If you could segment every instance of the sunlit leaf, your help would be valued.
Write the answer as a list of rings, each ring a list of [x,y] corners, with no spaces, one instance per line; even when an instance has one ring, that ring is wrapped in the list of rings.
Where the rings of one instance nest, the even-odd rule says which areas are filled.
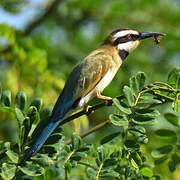
[[[114,98],[113,101],[113,103],[117,109],[121,111],[126,114],[131,114],[131,110],[128,106],[127,108],[127,104],[126,106],[122,101],[121,103],[118,99]]]
[[[38,164],[44,167],[47,166],[49,166],[53,164],[53,160],[49,157],[47,156],[49,155],[43,154],[37,154],[36,156],[32,158],[33,162]]]
[[[29,176],[41,176],[39,175],[44,174],[45,171],[44,168],[38,165],[32,164],[31,162],[27,162],[25,166],[21,167],[23,166],[18,166],[19,169],[25,174]]]
[[[104,162],[106,157],[106,149],[102,146],[101,146],[97,148],[97,155],[96,162],[98,166]]]
[[[82,140],[81,139],[78,135],[74,133],[72,137],[72,147],[75,151],[76,150],[80,148],[82,144]]]
[[[109,118],[112,124],[114,124],[116,126],[128,126],[129,122],[126,116],[123,116],[112,114],[109,116]]]
[[[137,152],[133,152],[132,154],[131,152],[131,157],[137,165],[138,167],[142,165],[142,160],[140,156]]]
[[[140,169],[139,173],[146,177],[150,178],[151,176],[152,178],[153,173],[151,169],[147,167],[142,167],[144,168]]]
[[[15,108],[16,117],[20,128],[21,124],[22,125],[25,118],[23,114],[19,108]]]
[[[124,86],[123,91],[129,105],[129,106],[133,106],[135,102],[135,99],[132,91],[131,88],[127,87],[129,86]]]
[[[5,146],[7,150],[6,153],[10,160],[14,163],[18,163],[18,154],[13,151],[10,146],[10,144],[11,143],[7,142],[3,145]]]
[[[8,180],[13,179],[13,178],[15,175],[16,169],[16,165],[15,164],[11,164],[3,163],[2,166],[0,175],[1,175],[3,179]]]

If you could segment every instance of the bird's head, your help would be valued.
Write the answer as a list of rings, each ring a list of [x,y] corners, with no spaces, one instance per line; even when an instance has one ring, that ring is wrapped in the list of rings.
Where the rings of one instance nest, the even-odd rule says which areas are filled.
[[[152,37],[154,37],[156,41],[157,44],[158,42],[158,37],[164,36],[164,34],[155,32],[139,32],[135,30],[125,28],[127,29],[118,29],[114,31],[108,36],[104,42],[104,45],[109,44],[116,47],[122,59],[125,59],[129,53],[130,53],[139,45],[141,40]]]

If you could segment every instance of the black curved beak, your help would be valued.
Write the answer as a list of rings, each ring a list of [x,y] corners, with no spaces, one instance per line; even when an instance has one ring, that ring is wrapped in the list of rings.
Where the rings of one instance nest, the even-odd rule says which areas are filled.
[[[140,40],[152,37],[160,37],[165,36],[165,34],[156,32],[140,32],[140,37],[139,38]]]

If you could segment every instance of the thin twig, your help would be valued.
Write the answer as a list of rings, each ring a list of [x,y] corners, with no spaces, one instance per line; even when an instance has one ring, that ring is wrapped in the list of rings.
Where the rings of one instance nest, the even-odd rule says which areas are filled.
[[[78,118],[83,115],[88,115],[94,111],[103,107],[108,106],[112,106],[113,102],[112,100],[107,100],[109,101],[106,101],[102,103],[97,104],[91,107],[86,110],[83,110],[79,112],[74,114],[60,122],[59,126],[63,125],[64,124],[73,120],[74,119]],[[120,100],[124,98],[124,96],[122,95],[117,97],[116,98]]]
[[[157,85],[155,84],[163,85],[174,91],[174,90],[169,84],[162,82],[155,82],[153,84]]]
[[[106,126],[111,124],[110,120],[108,120],[104,122],[99,124],[96,126],[81,134],[80,135],[81,138],[83,138],[96,131]],[[67,145],[72,143],[72,139],[70,139],[66,141],[65,140],[64,144]]]
[[[97,180],[99,179],[99,177],[101,170],[103,166],[103,163],[101,163],[97,172],[96,179]]]

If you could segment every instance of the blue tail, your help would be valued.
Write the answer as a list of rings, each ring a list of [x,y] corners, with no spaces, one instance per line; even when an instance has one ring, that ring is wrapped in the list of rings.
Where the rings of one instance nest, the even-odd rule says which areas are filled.
[[[25,162],[27,160],[33,156],[37,153],[48,138],[51,134],[54,131],[61,121],[61,119],[57,121],[50,121],[49,124],[45,125],[47,126],[45,127],[37,138],[35,142],[30,149],[27,154],[25,154],[24,158],[23,158],[19,164],[19,165],[23,165]]]

